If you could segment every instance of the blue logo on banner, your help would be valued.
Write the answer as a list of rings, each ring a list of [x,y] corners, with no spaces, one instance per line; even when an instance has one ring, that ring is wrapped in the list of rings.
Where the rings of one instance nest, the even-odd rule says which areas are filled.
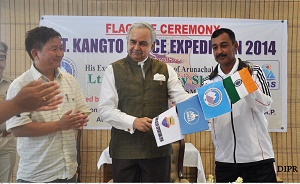
[[[270,90],[279,90],[280,88],[280,81],[281,73],[280,75],[281,70],[280,63],[278,60],[246,60],[248,61],[260,66],[261,66],[262,69],[267,81],[267,84]]]
[[[62,59],[60,68],[61,70],[70,74],[75,78],[77,77],[77,69],[76,65],[71,59],[67,57],[63,57],[63,59]]]
[[[269,64],[264,64],[263,66],[262,64],[262,69],[265,75],[267,80],[275,80],[276,79],[274,74],[272,70],[271,69],[271,65]]]

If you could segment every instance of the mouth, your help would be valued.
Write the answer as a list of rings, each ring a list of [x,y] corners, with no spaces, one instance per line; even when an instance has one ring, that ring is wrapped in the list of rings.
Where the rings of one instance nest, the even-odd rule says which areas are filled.
[[[132,52],[133,55],[140,55],[142,53],[138,52]]]
[[[138,55],[143,53],[139,50],[134,50],[133,48],[132,53],[133,54]]]

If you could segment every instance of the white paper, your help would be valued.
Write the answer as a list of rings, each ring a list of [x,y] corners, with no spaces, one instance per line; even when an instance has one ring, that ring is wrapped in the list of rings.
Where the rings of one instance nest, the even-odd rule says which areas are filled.
[[[183,139],[184,136],[181,133],[179,121],[178,116],[176,112],[176,107],[174,106],[153,119],[152,122],[152,128],[156,141],[158,147],[177,141]]]

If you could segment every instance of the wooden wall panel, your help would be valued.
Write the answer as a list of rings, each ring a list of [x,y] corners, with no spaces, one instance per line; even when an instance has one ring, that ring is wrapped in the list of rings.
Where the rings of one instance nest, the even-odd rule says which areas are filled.
[[[31,62],[25,50],[24,42],[25,32],[39,25],[39,20],[42,15],[61,15],[84,16],[141,16],[164,17],[196,17],[229,18],[261,19],[272,20],[288,20],[288,57],[287,61],[288,71],[288,133],[271,133],[277,165],[282,166],[296,166],[300,171],[300,127],[299,123],[300,119],[300,67],[297,63],[300,51],[300,0],[230,0],[0,0],[0,40],[4,41],[9,45],[8,60],[7,67],[4,74],[13,78],[18,76],[30,67]],[[81,180],[84,182],[103,182],[102,169],[97,170],[96,165],[98,159],[103,150],[108,146],[110,135],[110,130],[83,130],[81,149],[82,163],[82,171]],[[200,151],[206,175],[210,174],[214,174],[214,147],[212,143],[210,132],[202,132],[193,134],[186,135],[185,140],[194,144],[196,148]],[[300,182],[300,176],[298,172],[280,172],[279,175],[285,182]]]

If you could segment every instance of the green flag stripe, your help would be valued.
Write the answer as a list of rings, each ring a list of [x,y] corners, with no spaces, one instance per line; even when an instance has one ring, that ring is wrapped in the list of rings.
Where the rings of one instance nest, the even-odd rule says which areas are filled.
[[[227,78],[223,80],[223,84],[225,89],[226,90],[228,95],[230,99],[233,104],[236,103],[239,99],[240,101],[240,97],[232,81],[231,77],[227,77]]]

